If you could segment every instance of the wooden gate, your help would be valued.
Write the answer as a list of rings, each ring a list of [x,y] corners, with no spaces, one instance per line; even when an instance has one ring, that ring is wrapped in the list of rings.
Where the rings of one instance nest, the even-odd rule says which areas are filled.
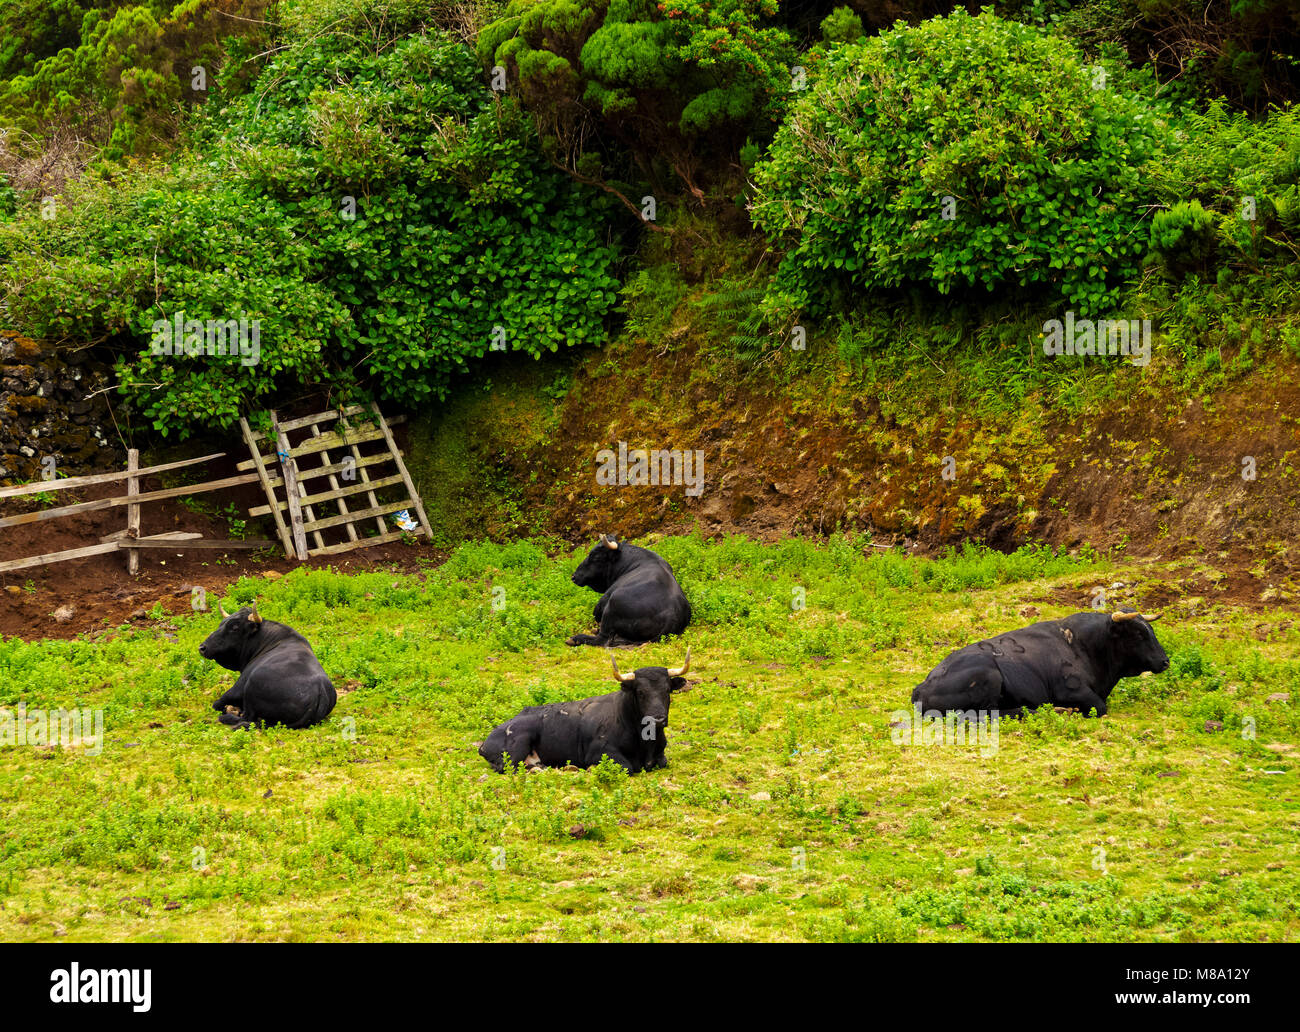
[[[405,510],[413,518],[409,529],[431,539],[432,533],[420,500],[389,428],[403,417],[387,422],[376,405],[356,405],[281,422],[272,410],[272,435],[254,432],[242,417],[239,424],[252,458],[238,464],[238,470],[255,470],[269,502],[249,510],[250,517],[272,516],[287,557],[302,560],[312,556],[333,554],[398,540],[409,530],[390,529],[383,517]],[[329,489],[309,493],[306,482],[326,477]],[[358,533],[358,525],[373,520],[377,533],[367,538]],[[348,500],[364,494],[365,508],[350,510]],[[381,503],[377,493],[397,494],[402,500]],[[264,443],[272,447],[271,455],[261,454]],[[331,430],[323,431],[320,424],[335,423]],[[366,415],[354,425],[350,417]],[[334,537],[342,540],[327,541],[326,531]]]

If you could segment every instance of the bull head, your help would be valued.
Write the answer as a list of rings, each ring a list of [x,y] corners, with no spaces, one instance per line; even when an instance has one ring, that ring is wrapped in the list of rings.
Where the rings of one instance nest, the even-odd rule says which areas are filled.
[[[614,550],[618,550],[619,546],[618,542],[605,534],[600,535],[600,543],[604,545],[607,549]]]
[[[1116,612],[1111,615],[1114,622],[1120,622],[1140,618],[1150,623],[1159,619],[1162,614],[1147,615],[1136,612]]]

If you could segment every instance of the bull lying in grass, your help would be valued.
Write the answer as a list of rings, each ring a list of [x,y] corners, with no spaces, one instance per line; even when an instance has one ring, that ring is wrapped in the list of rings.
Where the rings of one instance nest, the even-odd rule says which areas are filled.
[[[1170,664],[1150,625],[1160,615],[1145,616],[1129,610],[1112,613],[1077,613],[1060,620],[1044,621],[954,650],[912,691],[911,702],[922,710],[997,712],[1013,717],[1044,704],[1105,716],[1108,697],[1121,678],[1166,670]]]
[[[264,619],[257,611],[255,603],[230,615],[221,607],[222,624],[199,646],[200,655],[240,674],[234,685],[213,703],[222,723],[237,729],[255,725],[283,725],[290,728],[306,728],[327,719],[337,700],[335,689],[305,638],[284,624]]]
[[[528,707],[493,730],[479,748],[480,755],[499,773],[503,772],[505,763],[524,764],[530,769],[571,765],[589,769],[606,755],[632,773],[666,767],[665,733],[672,693],[685,687],[690,660],[689,647],[681,668],[643,667],[627,674],[619,672],[616,659],[612,659],[613,672],[621,690],[609,694],[575,701]]]
[[[577,634],[566,639],[566,644],[608,646],[654,642],[666,635],[682,633],[690,622],[691,609],[668,563],[652,551],[637,546],[622,544],[602,533],[599,542],[572,575],[573,584],[602,593],[594,609],[594,617],[599,627],[597,635]]]

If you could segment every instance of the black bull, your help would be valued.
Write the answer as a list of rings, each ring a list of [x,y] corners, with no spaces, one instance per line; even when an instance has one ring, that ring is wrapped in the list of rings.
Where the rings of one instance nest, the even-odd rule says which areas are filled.
[[[230,670],[241,672],[234,685],[212,704],[221,713],[220,722],[239,729],[253,725],[283,725],[290,728],[305,728],[327,719],[337,700],[336,691],[304,636],[283,624],[263,619],[254,605],[230,614],[221,609],[222,623],[198,648],[201,655]],[[226,712],[229,707],[239,712]]]
[[[602,593],[594,609],[594,617],[599,627],[597,635],[576,634],[566,639],[566,644],[610,646],[658,641],[662,636],[682,633],[690,622],[691,608],[668,563],[651,550],[621,543],[602,534],[599,542],[572,575],[573,584]]]
[[[499,774],[507,761],[533,768],[572,765],[585,769],[595,765],[606,755],[632,773],[665,767],[665,733],[672,693],[683,689],[690,661],[689,647],[682,668],[644,667],[623,675],[613,659],[613,672],[620,685],[620,691],[586,699],[528,707],[513,718],[495,727],[478,749],[480,754]]]
[[[1108,697],[1120,678],[1167,670],[1170,662],[1149,624],[1159,616],[1146,617],[1130,611],[1112,613],[1077,613],[1061,620],[1044,621],[960,648],[944,659],[911,694],[912,703],[925,711],[993,711],[1014,716],[1044,704],[1106,715]]]

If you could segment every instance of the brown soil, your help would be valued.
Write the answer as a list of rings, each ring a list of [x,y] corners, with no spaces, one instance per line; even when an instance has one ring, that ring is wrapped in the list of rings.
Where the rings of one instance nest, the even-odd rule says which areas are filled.
[[[1193,555],[1232,573],[1227,590],[1263,603],[1271,584],[1283,597],[1300,589],[1300,367],[1293,362],[1255,371],[1208,401],[1143,384],[1086,417],[1075,417],[1032,395],[1011,415],[977,418],[959,405],[882,396],[889,384],[860,385],[847,373],[812,398],[764,378],[708,374],[689,342],[648,364],[628,354],[614,377],[600,373],[606,355],[586,360],[549,440],[529,454],[503,447],[479,456],[483,464],[510,464],[521,482],[534,470],[523,508],[546,511],[550,530],[576,543],[608,530],[627,536],[700,530],[708,535],[741,533],[763,540],[851,529],[925,553],[970,540],[1005,550],[1030,542],[1122,550],[1123,555],[1167,559]],[[695,448],[705,453],[707,477],[702,497],[685,497],[683,487],[601,487],[594,485],[595,454],[622,439],[632,448]],[[945,481],[940,470],[945,456],[955,457],[956,478]],[[637,399],[671,397],[674,403],[646,407]],[[1254,461],[1255,479],[1243,479],[1243,457]]]

